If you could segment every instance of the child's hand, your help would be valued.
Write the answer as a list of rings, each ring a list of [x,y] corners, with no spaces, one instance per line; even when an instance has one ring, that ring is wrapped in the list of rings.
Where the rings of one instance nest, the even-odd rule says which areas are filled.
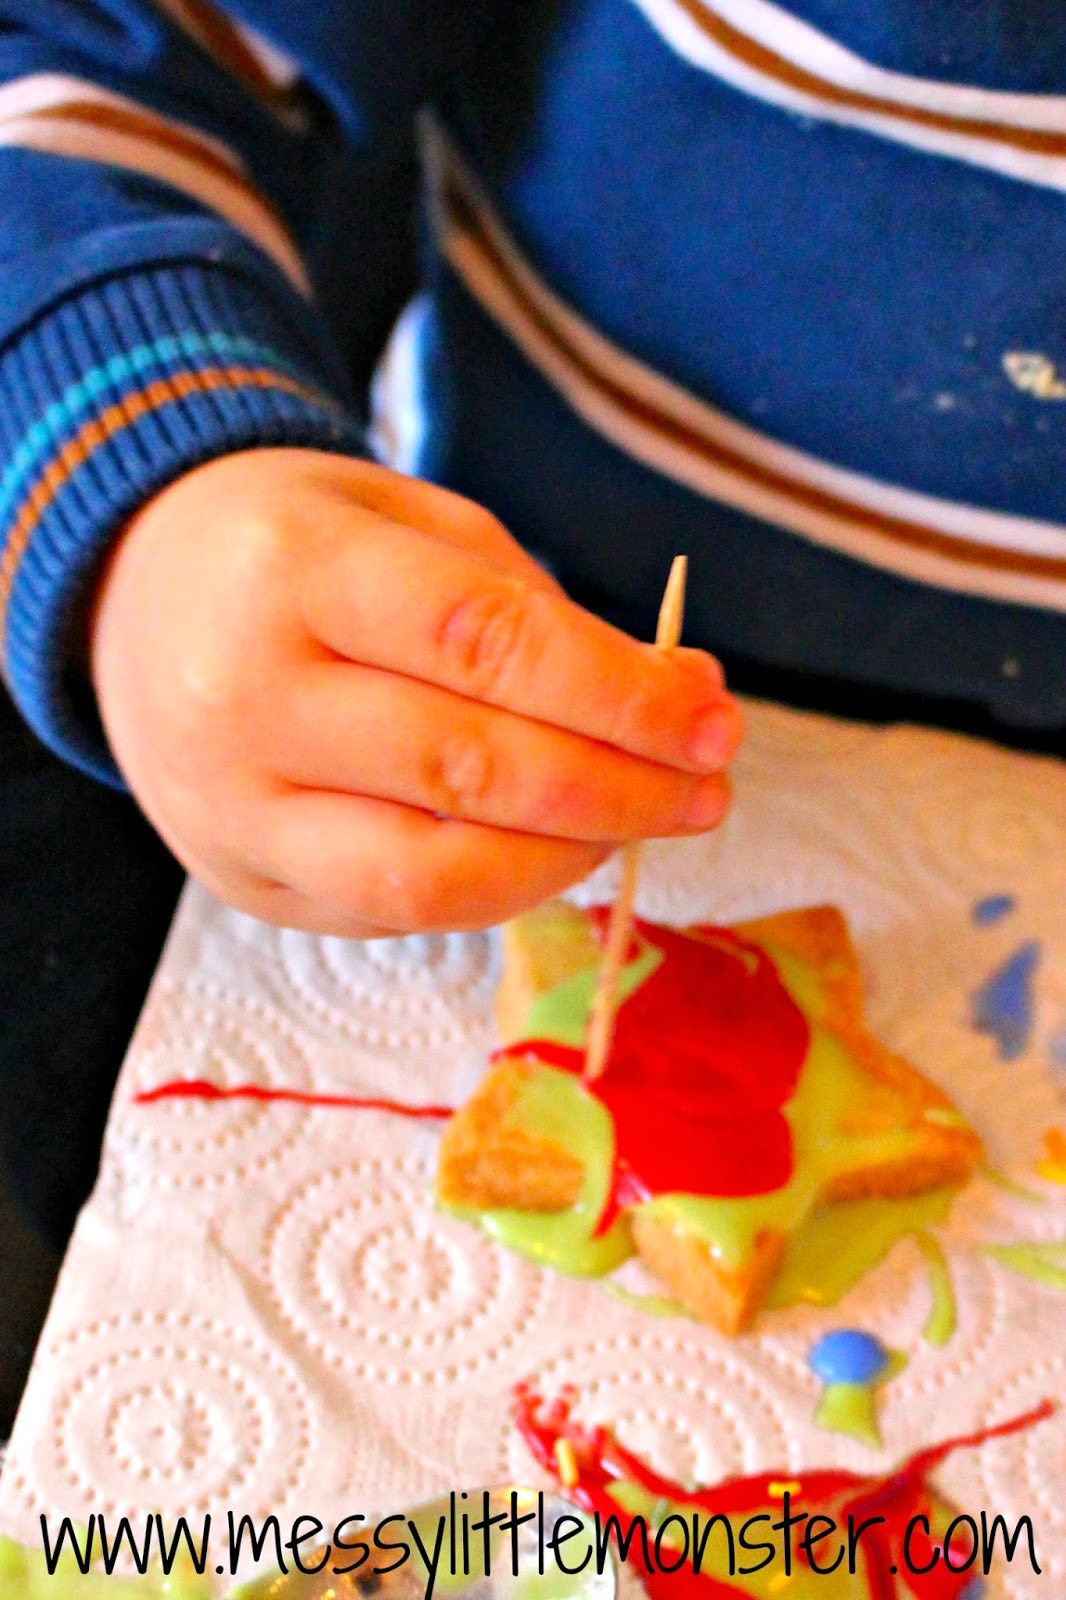
[[[274,922],[351,936],[487,925],[530,906],[583,876],[620,840],[700,831],[718,823],[729,800],[723,769],[739,742],[740,718],[711,657],[687,649],[661,655],[574,606],[485,510],[454,495],[370,464],[309,451],[269,449],[222,458],[178,480],[138,514],[117,547],[100,586],[91,639],[93,677],[114,756],[146,813],[187,868],[231,904]]]

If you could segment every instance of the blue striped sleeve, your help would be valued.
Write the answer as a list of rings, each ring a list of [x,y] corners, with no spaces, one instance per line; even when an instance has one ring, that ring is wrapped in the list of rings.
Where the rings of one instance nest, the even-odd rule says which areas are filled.
[[[300,446],[351,454],[365,453],[362,432],[289,317],[242,272],[196,261],[141,268],[88,287],[37,318],[0,357],[0,642],[5,680],[28,722],[52,749],[82,769],[115,785],[121,781],[102,733],[86,677],[80,619],[102,553],[130,515],[173,478],[218,455],[261,446]]]

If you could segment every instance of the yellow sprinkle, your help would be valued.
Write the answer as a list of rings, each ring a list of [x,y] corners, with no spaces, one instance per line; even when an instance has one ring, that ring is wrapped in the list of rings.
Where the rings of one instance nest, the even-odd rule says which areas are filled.
[[[794,1575],[782,1572],[769,1579],[767,1586],[767,1594],[777,1594],[781,1592],[792,1583]]]
[[[573,1488],[579,1482],[579,1473],[572,1445],[566,1438],[560,1438],[555,1443],[554,1452],[562,1486],[566,1488]]]
[[[770,1481],[767,1486],[768,1496],[772,1499],[783,1499],[786,1492],[792,1495],[798,1495],[802,1490],[802,1484],[796,1480],[788,1480],[784,1481]]]
[[[1043,1160],[1037,1164],[1038,1175],[1048,1181],[1066,1187],[1066,1163],[1050,1160]]]

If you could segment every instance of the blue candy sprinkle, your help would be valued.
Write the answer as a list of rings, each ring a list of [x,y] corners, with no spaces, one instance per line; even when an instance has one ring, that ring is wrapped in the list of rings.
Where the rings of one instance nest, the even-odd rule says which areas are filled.
[[[959,1595],[957,1600],[982,1600],[988,1591],[986,1581],[983,1577],[977,1576],[970,1581]]]
[[[972,995],[972,1025],[979,1031],[991,1034],[996,1040],[1000,1059],[1006,1061],[1017,1059],[1027,1048],[1033,1023],[1033,1005],[1032,982],[1040,957],[1040,944],[1034,940],[1025,943],[1008,958]]]
[[[1008,894],[994,894],[977,901],[972,908],[972,919],[978,926],[991,926],[1012,912],[1017,904],[1014,897]]]
[[[844,1382],[865,1384],[874,1381],[886,1371],[890,1360],[889,1353],[877,1337],[862,1330],[844,1329],[826,1333],[813,1347],[809,1356],[809,1363],[814,1373],[826,1383]]]

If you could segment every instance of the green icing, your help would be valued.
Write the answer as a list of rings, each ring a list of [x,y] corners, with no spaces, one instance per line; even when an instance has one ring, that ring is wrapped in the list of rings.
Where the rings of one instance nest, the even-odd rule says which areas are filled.
[[[958,1190],[941,1188],[908,1198],[889,1199],[873,1198],[836,1203],[815,1208],[788,1241],[780,1268],[771,1288],[767,1303],[771,1308],[801,1303],[823,1306],[836,1305],[846,1292],[878,1264],[900,1238],[944,1222]]]
[[[1046,1286],[1066,1292],[1066,1241],[1053,1242],[1006,1245],[989,1245],[984,1247],[986,1251],[1003,1265],[1014,1271]]]
[[[923,1231],[915,1236],[927,1265],[931,1295],[931,1308],[922,1332],[926,1342],[935,1347],[941,1347],[949,1341],[957,1328],[957,1310],[953,1286],[943,1248],[934,1236]]]
[[[477,1211],[455,1208],[451,1214],[480,1223],[489,1234],[520,1254],[574,1276],[602,1276],[611,1272],[634,1252],[628,1223],[620,1217],[603,1237],[593,1237],[594,1227],[607,1202],[614,1154],[614,1129],[607,1109],[571,1074],[545,1065],[525,1078],[507,1121],[560,1146],[582,1163],[585,1176],[581,1196],[573,1208],[556,1212],[528,1212],[504,1209]],[[583,1047],[597,971],[591,967],[536,998],[522,1028],[523,1037],[548,1039],[573,1048]],[[620,972],[618,991],[621,1002],[654,972],[663,959],[660,952],[648,946]]]
[[[881,1389],[907,1367],[908,1359],[905,1353],[895,1350],[889,1352],[888,1366],[882,1375],[870,1383],[840,1381],[826,1385],[815,1413],[814,1422],[825,1431],[847,1435],[877,1449],[882,1445],[877,1413],[877,1407]]]
[[[478,1222],[505,1245],[538,1262],[576,1276],[600,1276],[610,1272],[634,1252],[627,1222],[620,1217],[602,1238],[593,1238],[593,1230],[607,1200],[613,1160],[614,1138],[612,1119],[604,1106],[571,1074],[555,1068],[542,1067],[525,1077],[507,1120],[560,1145],[582,1163],[585,1175],[581,1196],[573,1208],[555,1212],[527,1212],[512,1210],[454,1211],[458,1215]]]
[[[567,1574],[557,1565],[548,1561],[544,1575],[533,1572],[520,1574],[518,1578],[506,1581],[509,1600],[576,1600],[584,1590],[591,1588],[595,1582],[594,1569],[591,1565],[581,1574]],[[584,1546],[584,1542],[577,1548],[576,1559],[580,1561]],[[564,1547],[564,1557],[569,1558]]]
[[[816,1026],[824,1021],[829,1006],[817,970],[790,951],[770,940],[760,941],[760,946],[770,957],[784,986],[795,1002],[803,1012],[809,1024]]]
[[[669,1515],[679,1514],[690,1518],[694,1507],[681,1501],[674,1502],[654,1495],[642,1485],[627,1479],[619,1479],[605,1486],[605,1492],[628,1517],[640,1516],[644,1518],[651,1532],[655,1531]]]
[[[167,1578],[160,1572],[132,1578],[109,1576],[100,1568],[82,1575],[69,1551],[64,1551],[53,1574],[49,1574],[42,1551],[28,1549],[0,1536],[0,1592],[6,1600],[59,1600],[60,1596],[74,1600],[206,1600],[217,1592],[208,1578],[197,1576],[188,1565],[178,1566]]]
[[[770,1228],[786,1236],[785,1254],[768,1299],[771,1307],[804,1302],[830,1306],[880,1261],[899,1237],[930,1227],[947,1216],[955,1190],[938,1190],[909,1199],[875,1199],[824,1205],[816,1201],[826,1182],[838,1173],[907,1152],[910,1136],[905,1130],[849,1137],[838,1131],[847,1108],[861,1103],[868,1083],[842,1042],[819,1026],[828,1006],[817,970],[768,940],[765,945],[784,985],[811,1025],[811,1041],[796,1093],[783,1109],[792,1127],[796,1159],[791,1180],[773,1193],[739,1198],[671,1194],[656,1196],[645,1209],[701,1238],[726,1267],[745,1261],[759,1233]],[[613,1130],[608,1112],[571,1074],[543,1065],[525,1079],[507,1121],[568,1150],[583,1165],[585,1181],[576,1206],[561,1212],[455,1211],[521,1254],[574,1276],[606,1275],[634,1252],[628,1223],[621,1217],[602,1239],[591,1233],[607,1199],[613,1156]],[[576,1049],[583,1046],[598,970],[591,966],[534,999],[521,1030],[523,1038],[544,1038]],[[626,1000],[662,961],[661,953],[647,946],[620,973],[619,999]],[[650,1296],[645,1308],[663,1316],[685,1314],[677,1302]]]
[[[1041,1205],[1046,1203],[1047,1197],[1043,1194],[1035,1192],[1020,1184],[996,1168],[988,1164],[983,1164],[981,1171],[986,1180],[994,1185],[1031,1203]]]
[[[954,1106],[945,1106],[935,1105],[926,1108],[923,1114],[923,1119],[930,1124],[951,1128],[967,1128],[966,1118]]]
[[[623,1303],[650,1315],[662,1318],[672,1318],[679,1317],[695,1320],[687,1308],[674,1298],[649,1294],[634,1293],[613,1282],[608,1282],[605,1286],[606,1291],[614,1298]]]
[[[593,966],[577,974],[563,983],[539,995],[533,1002],[523,1024],[522,1036],[531,1039],[541,1038],[576,1049],[583,1050],[598,972]],[[617,990],[618,1004],[623,1003],[662,964],[662,953],[647,945],[636,958],[624,966],[619,975]]]
[[[825,1387],[814,1417],[816,1425],[826,1431],[850,1436],[877,1449],[882,1444],[876,1409],[877,1404],[876,1385],[848,1381],[832,1383]]]

